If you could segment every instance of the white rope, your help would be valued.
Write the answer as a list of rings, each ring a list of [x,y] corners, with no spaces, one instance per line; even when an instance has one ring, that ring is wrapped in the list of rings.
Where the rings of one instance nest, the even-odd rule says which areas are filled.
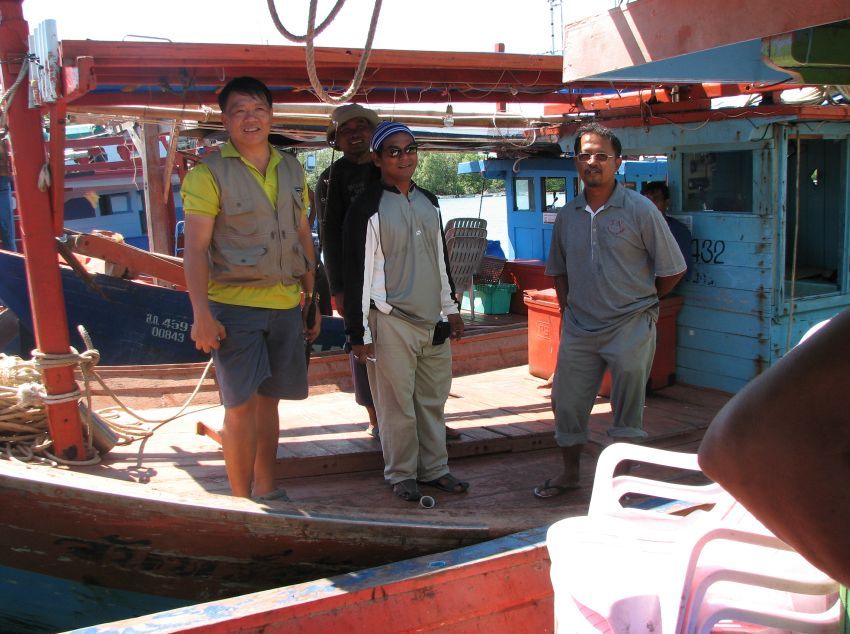
[[[42,192],[47,192],[50,188],[52,184],[52,180],[51,175],[49,164],[45,163],[42,166],[39,172],[37,180],[37,185],[38,189]]]
[[[99,411],[99,415],[111,416],[113,420],[100,419],[120,440],[115,444],[127,444],[150,436],[161,426],[183,415],[201,388],[212,366],[212,359],[207,363],[195,389],[180,409],[173,415],[165,419],[147,419],[125,406],[94,369],[100,358],[100,353],[93,347],[90,337],[82,326],[77,326],[88,349],[80,354],[73,346],[67,354],[52,354],[33,350],[33,361],[25,361],[19,358],[0,354],[0,458],[18,462],[36,463],[55,466],[60,464],[82,466],[100,463],[100,457],[94,445],[92,410],[91,379],[97,381],[118,405]],[[71,392],[51,395],[46,393],[41,380],[42,370],[49,369],[79,365],[83,378],[87,406],[81,410],[82,421],[85,425],[87,458],[83,460],[66,460],[55,455],[48,450],[54,444],[49,434],[46,405],[80,400],[82,393],[77,387]],[[138,423],[122,423],[114,420],[118,407],[141,422],[156,425],[151,429],[142,428]]]
[[[10,104],[19,86],[27,75],[29,68],[29,63],[30,59],[34,59],[33,56],[27,55],[22,62],[21,68],[15,81],[9,89],[0,96],[0,128],[6,130],[6,119],[8,111],[7,100]]]
[[[363,53],[351,83],[345,91],[337,97],[331,95],[326,92],[318,78],[316,68],[314,39],[333,19],[343,4],[343,0],[339,0],[325,20],[319,27],[315,27],[317,4],[318,0],[311,0],[309,8],[307,34],[302,39],[298,36],[294,36],[285,29],[278,19],[273,0],[268,0],[269,9],[276,26],[281,33],[290,40],[306,43],[306,66],[311,85],[316,95],[319,100],[332,105],[346,103],[359,89],[366,71],[369,58],[371,54],[373,41],[382,4],[382,0],[376,0]]]
[[[80,356],[80,368],[86,387],[87,394],[89,393],[88,384],[93,377],[116,403],[118,408],[142,422],[161,426],[181,416],[191,403],[200,390],[212,366],[213,358],[208,361],[194,390],[180,409],[173,415],[165,419],[147,419],[137,412],[127,407],[109,387],[94,369],[96,364],[100,357],[99,352],[93,347],[91,339],[87,331],[82,325],[78,325],[78,331],[89,349]],[[128,431],[131,427],[123,428],[111,421],[110,427],[116,426],[116,431]],[[152,435],[153,431],[146,431],[135,434],[139,437],[146,437]],[[99,413],[113,412],[117,408],[113,406],[100,411]]]
[[[89,465],[99,463],[99,457],[91,442],[91,429],[86,428],[89,441],[86,448],[88,457],[83,460],[65,460],[47,451],[53,444],[49,434],[46,410],[48,404],[79,401],[80,390],[56,395],[48,395],[41,382],[39,367],[45,363],[57,367],[70,365],[71,354],[61,355],[44,355],[52,358],[30,361],[25,361],[19,358],[0,354],[0,452],[0,457],[19,462],[33,462],[55,466],[59,464],[76,465]]]
[[[268,8],[275,26],[282,35],[291,41],[298,43],[303,43],[307,41],[310,36],[309,32],[301,37],[293,34],[286,29],[280,20],[276,9],[274,0],[267,0]],[[315,29],[313,36],[318,36],[326,27],[330,25],[343,6],[346,0],[338,0],[324,21]]]

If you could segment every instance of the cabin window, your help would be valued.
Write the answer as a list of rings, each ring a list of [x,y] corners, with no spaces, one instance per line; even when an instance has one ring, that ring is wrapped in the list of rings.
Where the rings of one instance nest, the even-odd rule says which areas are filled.
[[[64,218],[66,221],[92,218],[96,216],[95,208],[87,198],[81,197],[68,199],[64,205]]]
[[[683,175],[682,182],[683,192],[682,207],[683,211],[753,212],[753,154],[749,149],[739,151],[683,153],[682,157]]]
[[[566,187],[566,177],[549,177],[543,179],[543,189],[545,196],[545,210],[553,210],[564,206],[567,202]]]
[[[533,178],[514,178],[514,211],[531,211],[534,207],[533,182]]]
[[[843,161],[845,141],[821,139],[804,139],[800,141],[799,171],[799,214],[797,208],[797,184],[798,166],[797,143],[795,138],[788,145],[785,257],[785,289],[787,297],[807,297],[838,292],[842,283],[840,276],[842,256],[845,248],[844,234],[846,187],[843,176]]]
[[[100,215],[103,216],[124,213],[131,212],[128,194],[108,194],[100,196],[99,203]]]

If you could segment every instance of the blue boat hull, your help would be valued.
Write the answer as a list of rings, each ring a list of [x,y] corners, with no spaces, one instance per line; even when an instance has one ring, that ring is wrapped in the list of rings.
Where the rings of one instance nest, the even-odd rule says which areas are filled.
[[[188,605],[189,601],[101,587],[4,566],[0,566],[0,631],[7,633],[25,633],[62,631],[94,625],[103,621],[125,619]]]
[[[190,337],[192,318],[191,304],[186,292],[101,274],[92,275],[103,296],[91,288],[68,267],[60,267],[67,312],[71,345],[81,351],[86,348],[77,330],[77,325],[83,325],[100,353],[102,365],[142,365],[201,362],[210,358],[196,349]],[[21,340],[32,341],[33,325],[23,255],[0,250],[0,300],[18,316],[22,327]],[[344,341],[344,329],[340,318],[324,318],[322,336],[315,343],[321,350],[341,346]]]

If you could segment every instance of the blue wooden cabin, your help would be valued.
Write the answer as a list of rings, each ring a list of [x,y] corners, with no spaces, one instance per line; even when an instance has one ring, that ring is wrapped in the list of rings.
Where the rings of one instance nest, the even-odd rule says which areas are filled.
[[[671,213],[692,227],[694,271],[677,289],[686,301],[678,317],[677,377],[683,382],[734,392],[786,353],[812,325],[833,315],[850,304],[848,213],[850,209],[848,186],[850,121],[813,119],[801,110],[794,114],[715,120],[701,126],[668,124],[644,128],[617,128],[625,153],[660,153],[668,157],[668,181],[671,191]]]
[[[686,125],[673,123],[641,127],[616,127],[626,156],[666,155],[665,169],[672,199],[670,213],[692,227],[694,270],[676,289],[686,302],[678,316],[677,379],[685,383],[735,392],[795,346],[807,329],[850,305],[850,191],[850,119],[816,117],[818,109],[782,109],[783,114],[755,114]],[[484,170],[486,176],[506,179],[511,258],[546,259],[556,207],[562,203],[547,186],[548,178],[562,178],[569,185],[568,198],[575,194],[578,184],[571,159],[525,159],[520,161],[496,160],[462,166],[465,171]],[[562,150],[570,153],[574,138],[566,134],[561,140]],[[664,179],[655,172],[641,180]]]
[[[579,181],[573,158],[542,158],[530,157],[516,160],[498,159],[460,163],[458,167],[458,174],[482,174],[485,178],[504,180],[506,193],[509,245],[502,245],[509,260],[545,260],[548,254],[553,224],[556,216],[556,210],[579,192]],[[639,190],[644,181],[666,180],[667,173],[666,160],[623,161],[617,178],[627,186]]]

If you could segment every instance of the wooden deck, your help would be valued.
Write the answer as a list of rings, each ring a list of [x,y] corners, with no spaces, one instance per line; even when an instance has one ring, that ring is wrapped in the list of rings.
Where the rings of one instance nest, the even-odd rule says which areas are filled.
[[[451,471],[472,483],[468,495],[437,493],[438,507],[429,512],[394,497],[382,477],[383,464],[379,443],[366,433],[367,417],[364,409],[356,405],[352,394],[344,391],[323,392],[300,402],[282,403],[278,471],[281,485],[285,487],[295,506],[316,504],[340,508],[364,508],[396,513],[421,513],[436,521],[439,515],[478,517],[522,530],[587,510],[596,453],[612,441],[605,432],[613,420],[609,401],[598,397],[591,420],[591,442],[582,465],[584,488],[544,502],[531,496],[533,487],[559,472],[560,457],[553,440],[553,423],[548,390],[540,389],[544,382],[530,375],[525,365],[455,378],[446,408],[447,424],[463,432],[462,439],[448,442]],[[111,478],[139,482],[150,489],[183,496],[199,496],[229,493],[222,453],[214,437],[222,421],[222,408],[205,404],[158,429],[152,437],[143,442],[113,449],[101,464],[86,471]],[[650,445],[694,452],[708,424],[729,396],[723,393],[676,384],[648,396],[644,423]],[[165,417],[176,408],[146,410],[147,417]],[[285,502],[268,502],[271,508],[286,506]]]

